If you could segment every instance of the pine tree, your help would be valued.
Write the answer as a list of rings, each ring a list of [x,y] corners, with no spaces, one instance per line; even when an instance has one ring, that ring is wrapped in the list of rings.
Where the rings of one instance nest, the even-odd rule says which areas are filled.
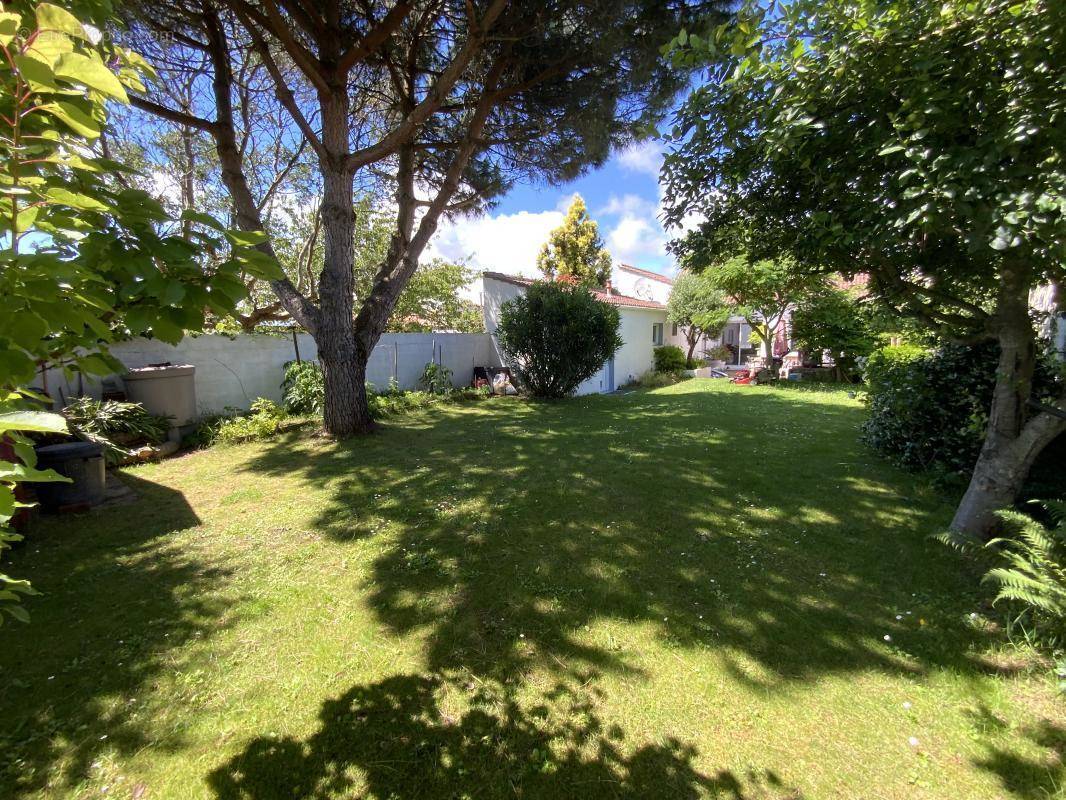
[[[612,266],[611,257],[604,247],[604,242],[599,236],[597,223],[590,218],[584,201],[580,195],[575,195],[562,224],[550,233],[548,241],[542,246],[537,259],[537,266],[548,279],[570,279],[584,285],[603,286],[609,278]]]

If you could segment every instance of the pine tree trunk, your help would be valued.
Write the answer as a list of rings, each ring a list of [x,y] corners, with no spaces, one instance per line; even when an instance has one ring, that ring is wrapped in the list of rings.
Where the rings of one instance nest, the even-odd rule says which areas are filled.
[[[348,99],[345,92],[340,90],[321,98],[323,142],[327,152],[335,154],[333,163],[322,162],[323,192],[321,211],[324,252],[324,264],[319,280],[319,306],[318,325],[313,334],[324,373],[324,426],[327,433],[339,438],[366,433],[372,429],[365,387],[366,366],[369,354],[357,345],[354,327],[354,217],[352,172],[340,164],[348,146]]]
[[[324,397],[323,418],[326,431],[333,436],[341,438],[370,432],[374,427],[369,412],[365,382],[365,365],[356,357],[344,357],[337,359],[324,356],[320,350],[319,358],[323,369],[325,390]]]
[[[1000,352],[986,436],[968,487],[958,506],[951,524],[953,530],[978,538],[988,538],[994,531],[996,510],[1010,507],[1015,501],[1037,456],[1066,426],[1066,421],[1046,411],[1026,420],[1026,405],[1029,399],[1036,356],[1035,338],[1028,311],[1027,294],[1023,286],[1012,289],[1009,275],[1004,281],[997,309],[997,336]]]

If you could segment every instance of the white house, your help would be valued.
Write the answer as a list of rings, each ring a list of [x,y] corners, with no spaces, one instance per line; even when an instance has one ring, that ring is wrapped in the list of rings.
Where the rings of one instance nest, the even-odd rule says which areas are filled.
[[[666,306],[673,287],[673,280],[665,275],[619,263],[613,270],[612,285],[624,295],[658,302]],[[697,344],[694,354],[695,358],[702,358],[705,351],[720,344],[729,345],[734,354],[730,361],[732,366],[740,366],[755,349],[750,340],[751,328],[742,316],[733,316],[718,338],[703,337]],[[664,343],[678,346],[687,353],[688,345],[684,330],[675,323],[668,323]]]
[[[618,307],[620,314],[620,335],[624,344],[598,373],[581,385],[575,393],[584,394],[609,392],[635,379],[654,366],[653,348],[668,342],[665,301],[629,296],[610,285],[592,290],[599,299]],[[498,325],[500,308],[504,302],[524,293],[525,289],[535,281],[529,279],[495,272],[484,272],[482,276],[482,304],[486,330],[494,339]]]

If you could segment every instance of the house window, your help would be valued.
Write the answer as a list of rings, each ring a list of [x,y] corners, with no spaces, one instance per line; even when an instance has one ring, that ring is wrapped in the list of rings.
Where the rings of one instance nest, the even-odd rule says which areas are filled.
[[[663,344],[664,328],[664,323],[655,323],[652,330],[653,338],[653,345],[660,346]]]
[[[676,322],[672,324],[672,336],[677,338],[678,334],[678,325]]]

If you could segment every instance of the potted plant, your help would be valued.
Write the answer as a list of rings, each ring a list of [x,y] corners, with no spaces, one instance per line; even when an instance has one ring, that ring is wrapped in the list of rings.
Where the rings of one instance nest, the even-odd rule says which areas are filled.
[[[705,357],[709,360],[711,368],[721,369],[732,356],[732,352],[726,345],[720,344],[705,350]]]

